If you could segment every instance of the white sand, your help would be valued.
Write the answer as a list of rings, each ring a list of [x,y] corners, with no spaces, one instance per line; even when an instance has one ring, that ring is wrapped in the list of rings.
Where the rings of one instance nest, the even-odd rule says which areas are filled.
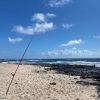
[[[80,80],[79,76],[73,76],[69,77],[68,75],[60,74],[58,74],[54,71],[48,71],[44,70],[44,68],[40,66],[22,65],[20,67],[15,77],[8,94],[7,96],[5,95],[8,84],[9,84],[12,77],[12,74],[15,70],[17,66],[18,65],[10,64],[0,64],[0,100],[6,100],[4,99],[11,100],[96,100],[97,96],[98,96],[96,90],[96,86],[88,85],[83,86],[79,84],[76,84],[76,81]],[[57,85],[51,85],[49,84],[53,82],[57,83],[55,84]],[[73,79],[76,77],[78,79]],[[19,84],[16,84],[17,83]]]

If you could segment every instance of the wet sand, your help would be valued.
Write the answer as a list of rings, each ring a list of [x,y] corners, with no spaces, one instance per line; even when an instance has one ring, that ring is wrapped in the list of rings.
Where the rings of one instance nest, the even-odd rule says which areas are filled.
[[[81,81],[80,77],[78,76],[71,76],[63,74],[56,73],[56,71],[54,70],[45,70],[46,66],[45,68],[38,65],[20,65],[20,67],[18,71],[10,88],[8,95],[6,97],[6,91],[9,84],[11,80],[13,74],[17,66],[16,64],[0,64],[0,100],[6,100],[4,99],[11,100],[100,100],[96,98],[98,97],[96,86],[92,85],[86,85],[76,84],[77,81]]]

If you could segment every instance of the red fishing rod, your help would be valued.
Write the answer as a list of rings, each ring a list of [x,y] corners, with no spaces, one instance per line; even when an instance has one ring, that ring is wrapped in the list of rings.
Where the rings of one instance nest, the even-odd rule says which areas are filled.
[[[29,42],[24,51],[21,58],[15,71],[14,74],[11,75],[13,76],[9,84],[7,89],[6,94],[7,95],[10,89],[10,87],[12,83],[17,72],[19,67],[20,67],[21,64],[28,49],[33,39],[33,35]]]

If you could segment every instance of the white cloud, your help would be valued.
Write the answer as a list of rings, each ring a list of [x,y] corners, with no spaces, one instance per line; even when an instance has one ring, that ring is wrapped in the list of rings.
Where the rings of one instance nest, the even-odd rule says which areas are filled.
[[[13,31],[20,33],[25,34],[31,35],[34,34],[34,30],[32,26],[24,27],[20,25],[19,26],[15,26],[13,27]]]
[[[71,2],[73,1],[71,0],[50,0],[49,4],[51,8],[52,7],[59,7],[70,3]]]
[[[46,22],[44,23],[36,23],[33,27],[31,26],[26,27],[20,26],[15,26],[13,29],[13,31],[23,34],[33,35],[41,33],[46,32],[53,29],[54,27],[54,26],[53,22]]]
[[[25,27],[21,25],[18,25],[13,27],[13,31],[24,34],[33,35],[45,32],[52,30],[54,27],[54,23],[52,22],[48,22],[48,18],[52,18],[56,16],[55,14],[49,13],[45,14],[41,13],[37,13],[33,15],[32,20],[36,21],[33,25]]]
[[[23,42],[22,41],[24,40],[21,38],[14,38],[8,37],[8,41],[11,43]]]
[[[39,22],[42,22],[40,21],[45,22],[46,20],[46,18],[44,14],[42,13],[37,13],[33,15],[32,18],[33,22],[35,20]]]
[[[72,28],[74,25],[75,24],[62,24],[62,27],[68,29]]]
[[[37,13],[33,15],[32,18],[33,21],[43,22],[47,22],[48,18],[52,18],[57,16],[56,15],[52,13],[42,14],[44,13]]]
[[[34,29],[33,29],[35,33],[45,32],[53,29],[54,25],[52,22],[46,23],[48,22],[44,23],[36,23]]]
[[[47,13],[47,15],[46,16],[50,18],[56,17],[56,15],[52,13]]]
[[[100,39],[100,35],[96,35],[98,36],[94,36],[94,38]]]
[[[81,38],[80,40],[71,40],[67,43],[63,44],[60,45],[60,47],[70,46],[77,45],[82,43],[82,42]]]
[[[85,58],[90,57],[100,57],[100,51],[94,51],[88,50],[74,49],[76,50],[70,49],[65,49],[61,50],[54,50],[46,52],[43,52],[42,55],[43,56],[47,58],[84,58],[87,57]]]

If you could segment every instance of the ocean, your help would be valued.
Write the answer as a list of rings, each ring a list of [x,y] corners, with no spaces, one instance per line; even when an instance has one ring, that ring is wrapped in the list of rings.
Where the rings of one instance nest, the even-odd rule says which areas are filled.
[[[95,65],[96,67],[100,67],[100,58],[70,58],[66,59],[25,59],[21,62],[24,64],[64,64],[77,65]],[[0,62],[3,63],[15,63],[13,64],[18,63],[19,63],[19,60],[13,59],[0,59]]]

